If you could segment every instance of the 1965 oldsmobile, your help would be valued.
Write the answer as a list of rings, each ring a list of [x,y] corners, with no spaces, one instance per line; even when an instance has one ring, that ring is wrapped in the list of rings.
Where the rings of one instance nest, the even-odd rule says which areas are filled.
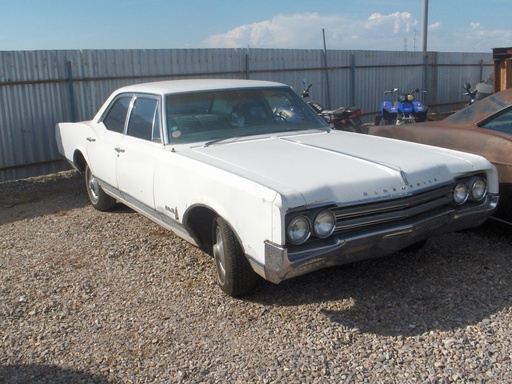
[[[59,123],[55,129],[59,151],[84,175],[88,194],[93,207],[101,211],[111,209],[118,200],[209,253],[215,260],[219,287],[229,295],[239,296],[252,292],[260,276],[275,283],[322,268],[387,255],[402,249],[416,246],[434,235],[478,226],[492,214],[498,204],[498,181],[495,167],[481,156],[384,138],[331,130],[289,86],[274,82],[239,80],[179,80],[127,86],[114,92],[92,120],[78,123]]]

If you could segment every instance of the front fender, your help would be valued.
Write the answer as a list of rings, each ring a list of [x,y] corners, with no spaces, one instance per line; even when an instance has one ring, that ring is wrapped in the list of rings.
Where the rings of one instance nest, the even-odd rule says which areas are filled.
[[[277,193],[267,188],[234,174],[176,153],[164,150],[158,160],[155,175],[154,201],[156,209],[169,220],[173,220],[186,227],[187,221],[198,207],[203,207],[214,214],[223,217],[237,235],[246,254],[259,262],[264,263],[264,247],[265,241],[272,241],[281,244],[283,231],[284,219],[281,214],[281,207],[275,207]]]

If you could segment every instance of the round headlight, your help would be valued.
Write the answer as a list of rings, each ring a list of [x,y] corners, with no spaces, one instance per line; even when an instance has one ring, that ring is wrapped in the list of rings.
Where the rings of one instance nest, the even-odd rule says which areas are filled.
[[[310,226],[309,220],[305,216],[299,215],[292,219],[287,228],[287,235],[290,242],[294,244],[301,244],[305,242],[311,235]]]
[[[453,200],[455,204],[460,205],[464,204],[467,200],[469,196],[469,189],[466,183],[464,182],[458,182],[453,191]]]
[[[314,232],[317,237],[321,238],[325,238],[330,236],[333,232],[335,228],[335,223],[336,219],[334,215],[331,211],[327,210],[322,210],[316,217],[313,224]]]
[[[487,192],[487,187],[486,182],[482,179],[481,178],[477,178],[472,182],[471,187],[471,196],[472,200],[476,201],[480,201],[486,196]]]

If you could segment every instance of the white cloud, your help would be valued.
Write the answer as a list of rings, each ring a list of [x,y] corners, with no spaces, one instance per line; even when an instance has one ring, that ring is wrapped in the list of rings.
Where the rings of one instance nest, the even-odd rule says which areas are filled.
[[[205,42],[205,46],[213,48],[234,48],[239,47],[313,49],[319,49],[323,48],[322,29],[325,29],[327,49],[356,49],[399,50],[403,48],[403,39],[407,37],[412,38],[414,33],[413,29],[419,24],[409,12],[398,12],[387,15],[374,13],[365,20],[355,20],[341,15],[325,16],[315,13],[279,15],[269,20],[241,26],[221,34],[210,36]]]
[[[301,49],[323,49],[322,28],[325,32],[327,49],[382,50],[401,51],[409,40],[409,50],[413,50],[411,42],[420,40],[421,24],[410,12],[395,12],[389,14],[373,13],[368,18],[358,20],[342,15],[322,15],[318,13],[286,14],[277,15],[270,20],[240,26],[224,33],[211,36],[203,43],[210,48],[278,48]],[[464,29],[448,33],[440,21],[429,24],[428,51],[453,52],[487,52],[493,47],[512,45],[512,30],[487,30],[478,22],[472,22]]]
[[[371,22],[367,24],[371,29],[379,25],[384,27],[391,24],[393,25],[393,31],[395,34],[400,32],[401,29],[404,28],[406,32],[410,31],[411,26],[417,25],[417,20],[411,20],[412,16],[409,12],[396,12],[389,15],[383,15],[379,13],[374,13],[367,19]]]
[[[208,38],[207,43],[208,46],[218,48],[235,48],[247,46],[255,46],[257,47],[266,45],[273,41],[275,36],[280,36],[282,33],[279,26],[267,21],[263,22],[240,26],[221,35],[215,35]]]
[[[473,22],[465,29],[454,32],[453,38],[457,43],[458,47],[457,51],[464,51],[471,52],[475,51],[480,52],[490,52],[492,48],[501,47],[510,47],[512,43],[512,30],[507,30],[497,29],[493,30],[487,29],[479,22]]]
[[[435,22],[437,23],[433,23],[428,26],[428,30],[431,31],[438,30],[442,28],[442,23],[440,22]]]

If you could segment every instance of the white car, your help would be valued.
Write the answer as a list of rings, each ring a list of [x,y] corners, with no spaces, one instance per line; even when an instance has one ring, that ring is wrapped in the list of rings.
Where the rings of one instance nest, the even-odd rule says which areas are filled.
[[[480,225],[493,213],[498,202],[498,179],[494,166],[481,156],[401,141],[333,130],[287,85],[272,82],[241,80],[206,80],[202,79],[159,82],[127,86],[114,92],[91,121],[57,124],[56,134],[59,150],[74,167],[84,173],[89,199],[97,210],[107,210],[120,201],[212,255],[216,263],[219,286],[229,295],[240,296],[253,290],[260,276],[274,283],[322,268],[385,255],[422,243],[430,236]]]

